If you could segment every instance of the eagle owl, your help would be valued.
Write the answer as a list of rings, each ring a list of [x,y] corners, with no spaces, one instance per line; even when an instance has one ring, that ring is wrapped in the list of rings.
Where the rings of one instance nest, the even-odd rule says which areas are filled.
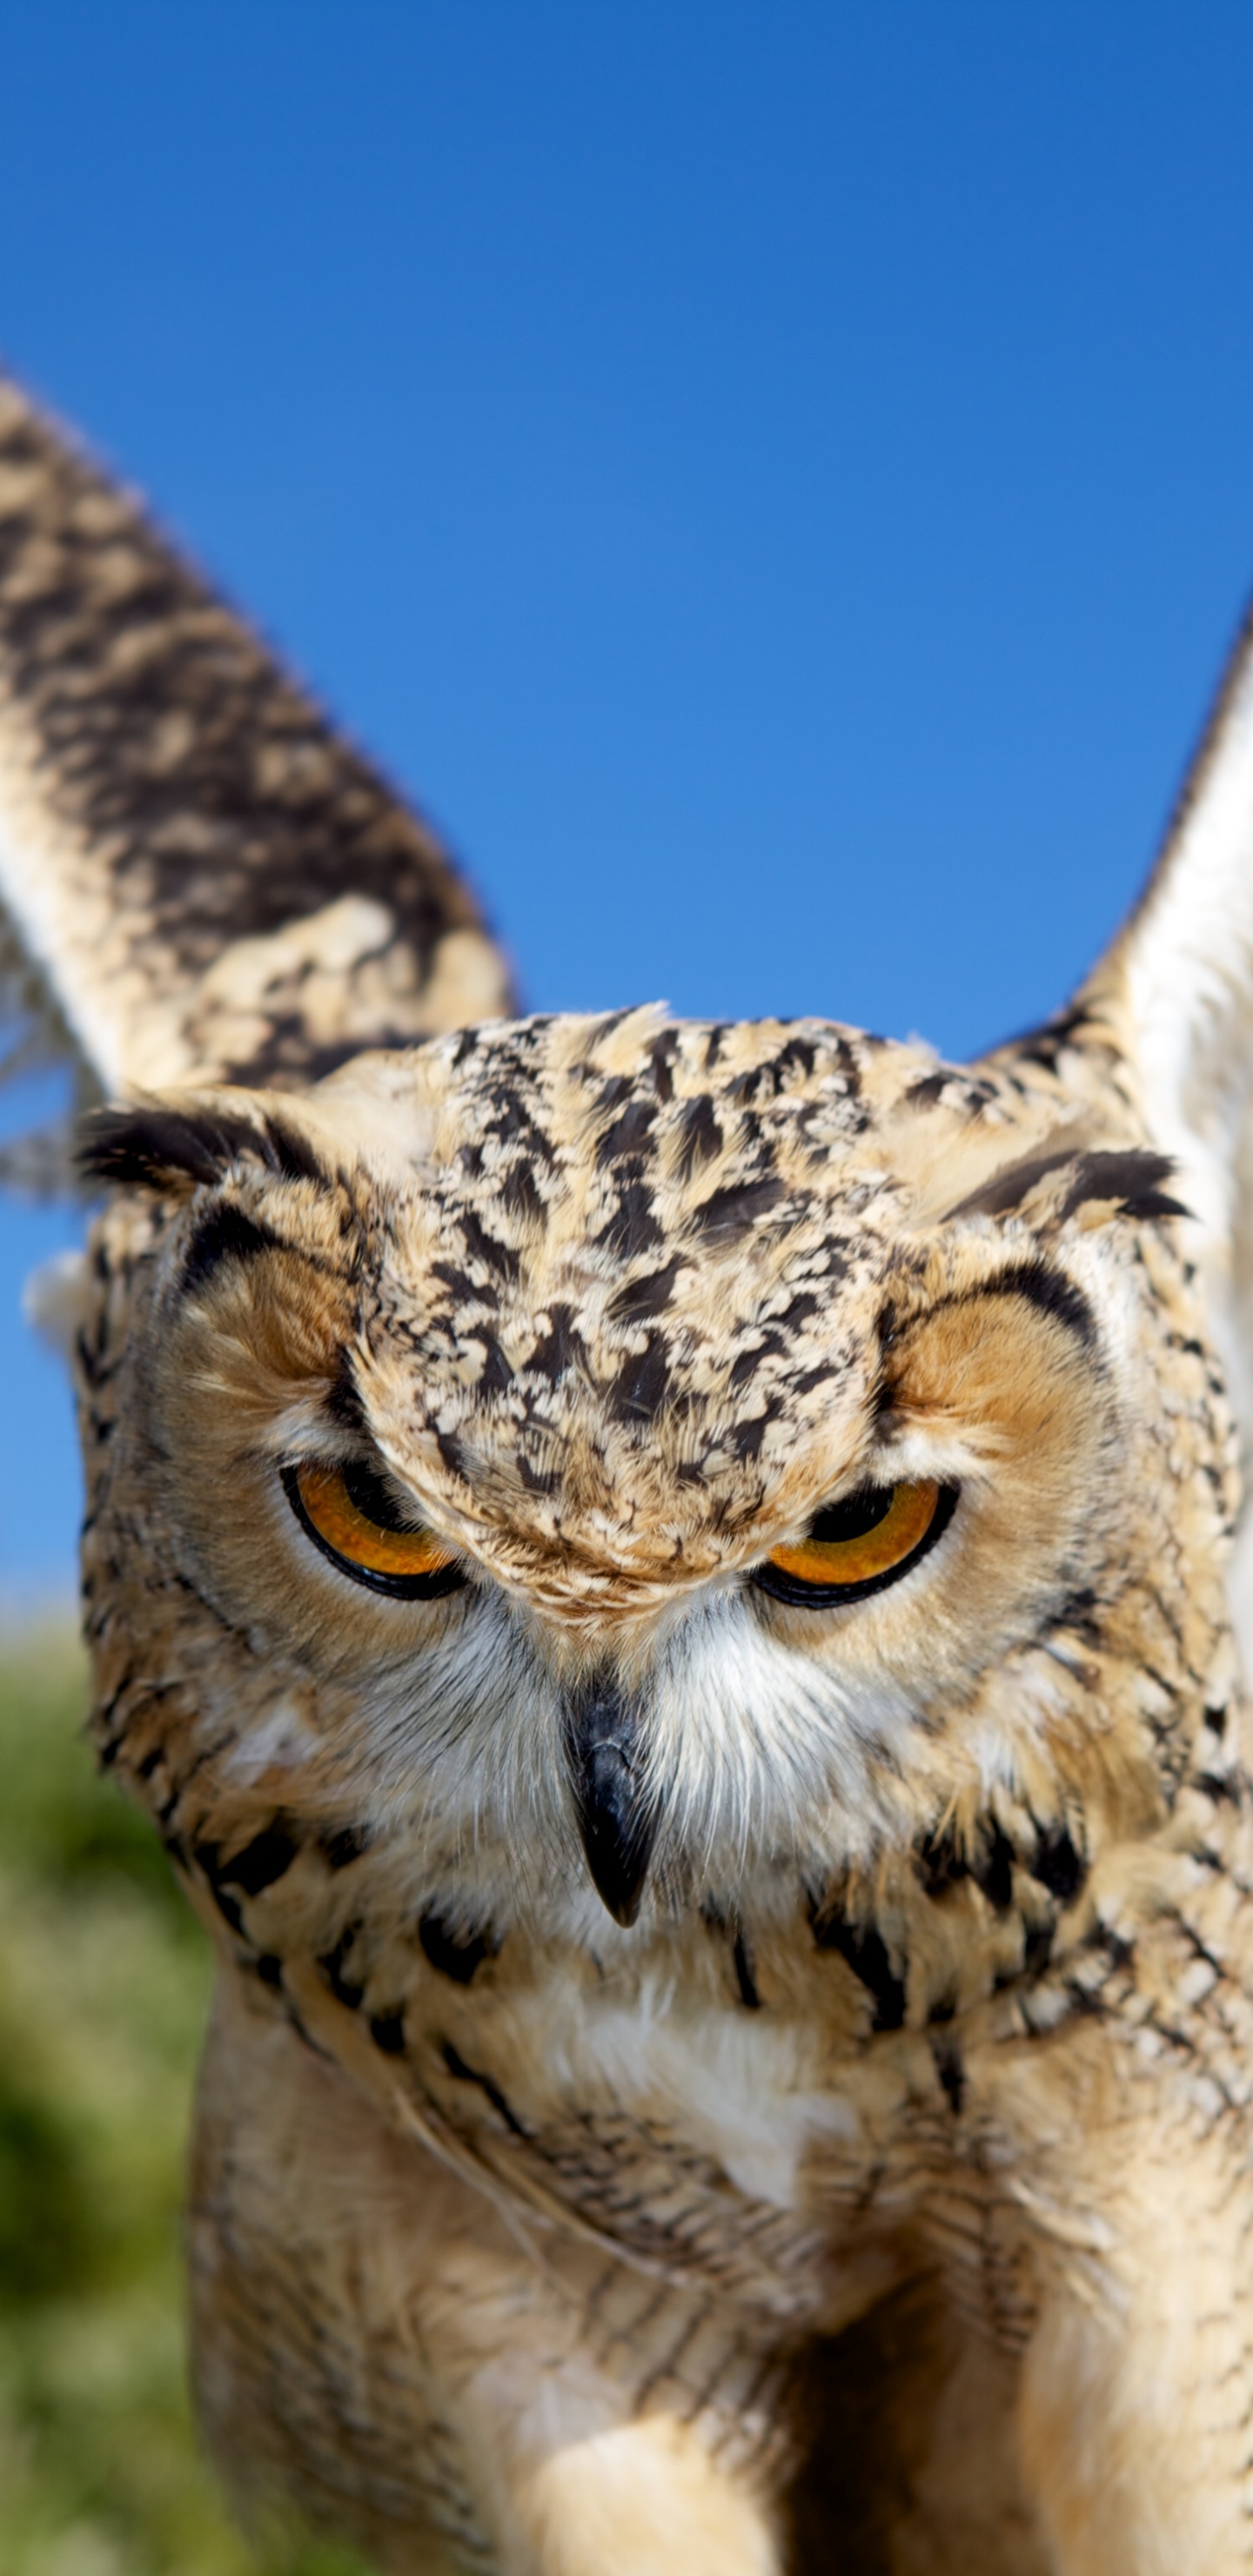
[[[88,1483],[81,1570],[99,1759],[151,1813],[221,1962],[199,2096],[188,2210],[195,2384],[208,2440],[243,2500],[281,2490],[400,2576],[1230,2576],[1253,2565],[1253,1854],[1239,1632],[1253,1577],[1241,1553],[1239,1426],[1253,1424],[1253,642],[1242,641],[1145,898],[1109,953],[1051,1023],[962,1067],[832,1022],[674,1023],[657,1009],[525,1019],[471,898],[434,841],[109,482],[11,385],[0,396],[0,858],[12,995],[78,1068],[77,1158],[98,1205],[84,1259],[48,1293],[74,1361]]]

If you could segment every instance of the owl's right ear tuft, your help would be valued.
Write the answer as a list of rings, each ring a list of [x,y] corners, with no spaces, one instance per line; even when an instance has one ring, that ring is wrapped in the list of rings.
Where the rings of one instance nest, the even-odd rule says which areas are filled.
[[[309,1142],[289,1123],[258,1111],[255,1115],[220,1104],[179,1107],[152,1100],[129,1108],[107,1106],[88,1114],[79,1130],[76,1159],[83,1180],[177,1195],[217,1181],[240,1159],[259,1162],[268,1172],[289,1179],[324,1179],[323,1170]]]

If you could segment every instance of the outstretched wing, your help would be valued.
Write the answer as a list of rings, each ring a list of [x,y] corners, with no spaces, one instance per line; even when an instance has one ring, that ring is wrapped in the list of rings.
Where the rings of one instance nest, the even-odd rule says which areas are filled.
[[[68,1053],[88,1094],[209,1079],[284,1086],[314,1079],[363,1046],[395,1044],[509,1009],[509,975],[469,892],[433,836],[154,529],[140,507],[88,461],[11,380],[0,377],[0,901],[4,906],[3,1001],[30,1024],[21,1061],[42,1049]]]
[[[1078,1010],[1111,1030],[1138,1083],[1144,1115],[1152,1136],[1176,1162],[1172,1187],[1197,1220],[1191,1232],[1241,1429],[1247,1495],[1253,1488],[1253,611],[1234,648],[1212,713],[1144,893],[1129,921],[1078,996]],[[1253,1672],[1253,1514],[1246,1508],[1232,1594],[1250,1668]]]

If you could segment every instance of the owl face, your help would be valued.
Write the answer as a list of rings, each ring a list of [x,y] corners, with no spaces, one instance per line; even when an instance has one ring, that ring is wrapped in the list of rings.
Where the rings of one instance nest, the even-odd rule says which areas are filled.
[[[1116,1138],[1095,1142],[1045,1069],[972,1074],[826,1024],[678,1027],[638,1014],[501,1025],[354,1065],[304,1096],[204,1094],[100,1121],[91,1151],[97,1172],[158,1191],[172,1209],[146,1273],[151,1328],[134,1336],[109,1504],[134,1597],[127,1620],[160,1628],[175,1597],[184,1681],[189,1600],[211,1674],[223,1628],[250,1648],[221,1709],[201,1690],[203,1728],[241,1777],[276,1769],[284,1794],[471,1858],[493,1904],[540,1893],[578,1922],[707,1902],[793,1861],[818,1878],[956,1803],[1030,1763],[1049,1725],[1104,1724],[1098,1678],[1078,1719],[1065,1640],[1111,1636],[1168,1561],[1180,1588],[1221,1545],[1224,1431],[1210,1387],[1186,1511],[1147,1508],[1148,1462],[1167,1401],[1141,1240],[1170,1210],[1162,1160]]]

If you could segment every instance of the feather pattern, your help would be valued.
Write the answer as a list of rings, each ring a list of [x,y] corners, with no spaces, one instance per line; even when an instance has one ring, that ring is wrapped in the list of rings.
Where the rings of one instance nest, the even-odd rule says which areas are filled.
[[[69,1057],[87,1096],[208,1078],[289,1087],[316,1078],[365,1046],[404,1043],[505,1009],[509,974],[471,895],[434,836],[155,529],[138,503],[118,488],[10,380],[0,378],[0,895],[7,917],[0,954],[4,1015],[23,1029],[9,1072],[38,1054]]]

